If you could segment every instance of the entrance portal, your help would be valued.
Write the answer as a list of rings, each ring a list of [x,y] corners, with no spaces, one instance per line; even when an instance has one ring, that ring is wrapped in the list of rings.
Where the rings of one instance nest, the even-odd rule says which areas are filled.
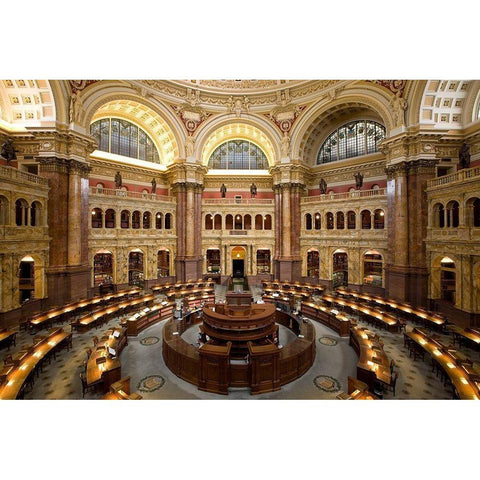
[[[237,246],[232,249],[232,276],[235,278],[241,278],[245,276],[245,264],[246,252],[245,247]]]
[[[233,263],[232,267],[233,277],[236,278],[240,278],[244,277],[244,260],[233,259]]]

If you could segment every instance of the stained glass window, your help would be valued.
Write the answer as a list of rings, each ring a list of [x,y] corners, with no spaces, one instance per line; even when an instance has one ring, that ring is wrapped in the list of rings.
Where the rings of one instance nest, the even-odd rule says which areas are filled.
[[[211,155],[209,161],[209,167],[213,169],[238,169],[247,170],[268,169],[268,161],[262,150],[256,145],[246,140],[229,140],[216,148]]]
[[[90,125],[90,133],[98,141],[98,150],[109,152],[115,154],[138,159],[154,163],[160,163],[160,160],[157,149],[154,143],[147,133],[135,125],[123,119],[111,118],[107,118],[96,121]]]
[[[343,125],[330,134],[324,142],[317,157],[317,164],[327,163],[335,161],[372,153],[378,151],[378,144],[385,138],[386,130],[384,126],[376,122],[367,120],[358,120]]]

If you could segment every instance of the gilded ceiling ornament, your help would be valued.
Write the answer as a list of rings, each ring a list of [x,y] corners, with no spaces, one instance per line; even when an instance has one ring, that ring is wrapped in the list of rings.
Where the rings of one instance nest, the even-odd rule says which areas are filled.
[[[406,86],[407,81],[405,80],[367,80],[375,84],[376,84],[380,85],[386,88],[396,95],[398,94],[399,97],[402,97]]]
[[[69,80],[69,82],[72,94],[76,94],[81,91],[85,89],[86,87],[90,85],[98,82],[98,80]]]
[[[200,107],[195,104],[189,103],[185,103],[179,106],[170,104],[171,107],[179,117],[184,125],[187,131],[189,136],[193,135],[197,129],[206,119],[212,115],[212,114],[205,111]]]
[[[250,101],[245,95],[243,98],[230,96],[226,104],[228,113],[235,113],[236,117],[240,117],[243,111],[249,112]]]

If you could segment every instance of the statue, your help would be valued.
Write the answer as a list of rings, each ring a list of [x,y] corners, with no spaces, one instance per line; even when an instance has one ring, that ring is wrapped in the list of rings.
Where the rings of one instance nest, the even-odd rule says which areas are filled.
[[[390,100],[390,105],[392,106],[395,126],[402,125],[404,124],[404,113],[408,105],[407,101],[399,96],[400,92],[396,92],[398,93]]]
[[[356,183],[356,189],[361,189],[361,188],[363,185],[363,175],[359,172],[358,172],[354,174],[354,176]]]
[[[256,197],[257,193],[257,188],[255,184],[253,182],[250,188],[251,197],[253,198]]]
[[[156,186],[157,186],[155,178],[153,178],[151,182],[152,186],[151,193],[154,194],[156,193]]]
[[[119,171],[117,171],[115,175],[115,184],[117,189],[121,188],[122,186],[122,179],[121,175]]]
[[[8,138],[2,145],[1,147],[1,151],[0,155],[7,161],[7,165],[9,165],[12,160],[16,160],[17,159],[16,155],[17,149],[16,151],[14,147],[12,138]]]
[[[282,139],[281,150],[282,158],[286,158],[289,156],[290,150],[290,138],[288,134],[288,132],[284,132],[284,135]]]
[[[324,178],[321,178],[319,184],[320,194],[325,195],[327,192],[327,183]]]
[[[75,111],[77,98],[77,94],[76,92],[71,94],[69,106],[69,122],[72,123],[75,121]]]
[[[459,164],[461,169],[468,168],[470,168],[470,146],[464,141],[459,151]]]
[[[186,139],[185,149],[186,153],[186,157],[192,157],[194,156],[195,140],[193,136],[188,135]]]
[[[225,185],[222,182],[222,185],[220,189],[220,191],[223,199],[224,197],[225,199],[227,189]]]

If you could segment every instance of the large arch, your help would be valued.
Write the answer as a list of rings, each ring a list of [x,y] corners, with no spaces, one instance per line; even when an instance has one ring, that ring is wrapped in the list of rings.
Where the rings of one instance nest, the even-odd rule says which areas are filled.
[[[151,97],[142,97],[132,88],[126,84],[107,82],[100,82],[86,88],[82,95],[81,101],[83,109],[78,118],[78,122],[85,133],[89,134],[89,126],[93,121],[110,116],[114,116],[128,120],[138,125],[149,134],[157,146],[163,165],[168,165],[184,154],[183,142],[184,134],[175,116],[162,104]]]
[[[298,158],[310,165],[315,165],[316,155],[322,142],[334,127],[338,126],[340,122],[367,115],[373,120],[380,121],[386,128],[388,137],[390,132],[395,126],[389,102],[393,98],[392,94],[382,87],[368,84],[362,85],[355,84],[341,91],[336,98],[332,99],[326,96],[306,110],[299,121],[294,127],[291,136],[291,152],[292,158]]]
[[[279,147],[281,140],[280,135],[264,120],[252,115],[239,118],[233,115],[225,115],[217,118],[202,126],[197,134],[197,138],[195,154],[197,162],[207,165],[211,153],[221,144],[230,139],[243,139],[248,140],[254,143],[262,149],[266,155],[270,166],[274,165],[280,157]]]

